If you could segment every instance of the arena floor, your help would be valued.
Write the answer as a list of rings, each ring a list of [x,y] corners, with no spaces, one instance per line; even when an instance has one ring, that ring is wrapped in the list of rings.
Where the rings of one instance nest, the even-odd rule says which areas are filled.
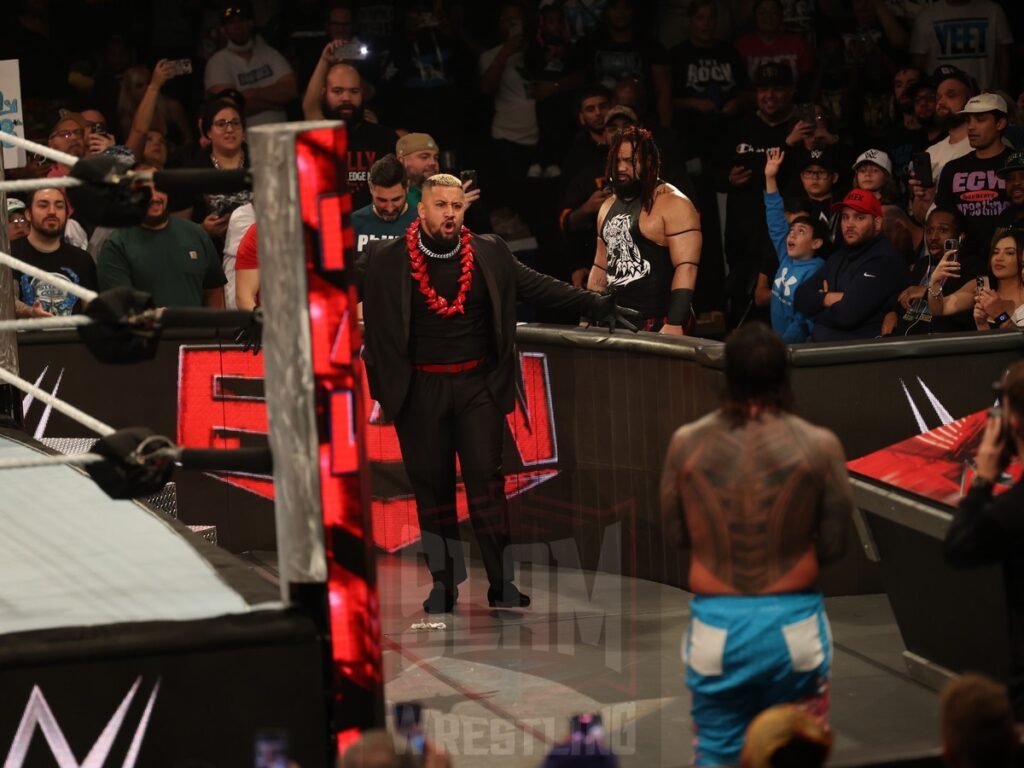
[[[535,601],[528,611],[494,610],[486,606],[486,579],[477,567],[461,591],[457,614],[426,618],[447,623],[444,629],[412,629],[425,618],[420,603],[429,587],[422,568],[412,558],[380,557],[378,567],[388,707],[399,701],[422,701],[428,737],[451,752],[455,768],[477,765],[516,768],[539,766],[549,746],[566,735],[570,714],[601,711],[610,741],[625,767],[689,766],[692,754],[689,698],[683,685],[680,642],[688,617],[689,593],[652,582],[573,570],[526,567],[518,582]],[[837,738],[831,764],[854,764],[935,754],[938,748],[938,695],[908,677],[901,655],[904,648],[885,595],[870,595],[827,599],[835,646],[832,694],[832,724]]]

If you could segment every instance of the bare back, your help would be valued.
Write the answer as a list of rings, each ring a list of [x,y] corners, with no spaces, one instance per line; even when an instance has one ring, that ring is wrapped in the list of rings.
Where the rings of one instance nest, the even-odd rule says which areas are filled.
[[[674,532],[682,545],[692,548],[689,589],[700,594],[764,594],[806,590],[816,585],[820,562],[837,557],[844,550],[846,519],[854,509],[842,449],[835,435],[790,414],[766,414],[735,427],[718,411],[678,430],[671,441],[662,478],[662,507],[670,533]]]

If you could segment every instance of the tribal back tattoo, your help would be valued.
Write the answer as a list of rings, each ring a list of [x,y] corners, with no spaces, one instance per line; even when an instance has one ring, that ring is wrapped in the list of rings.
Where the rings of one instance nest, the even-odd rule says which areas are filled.
[[[810,588],[817,575],[817,565],[842,553],[847,518],[853,509],[842,449],[835,435],[790,414],[767,414],[737,426],[716,413],[678,430],[671,442],[662,479],[662,506],[669,532],[675,532],[681,544],[692,549],[691,588],[700,589],[700,584],[692,584],[697,570],[704,585],[715,582],[714,591],[753,594],[796,588]]]

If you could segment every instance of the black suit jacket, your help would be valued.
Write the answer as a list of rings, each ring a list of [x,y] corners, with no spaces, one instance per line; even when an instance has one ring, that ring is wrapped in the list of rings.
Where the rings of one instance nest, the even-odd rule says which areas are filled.
[[[390,420],[397,416],[406,398],[414,369],[410,356],[410,324],[413,285],[405,237],[378,243],[363,254],[357,263],[365,329],[364,361],[371,393]],[[483,279],[491,301],[494,361],[487,375],[487,385],[497,405],[507,414],[514,408],[514,376],[518,362],[515,351],[516,299],[552,308],[571,308],[583,314],[590,313],[597,294],[576,288],[530,269],[516,259],[504,241],[493,235],[474,235],[472,241],[475,254],[475,279]]]

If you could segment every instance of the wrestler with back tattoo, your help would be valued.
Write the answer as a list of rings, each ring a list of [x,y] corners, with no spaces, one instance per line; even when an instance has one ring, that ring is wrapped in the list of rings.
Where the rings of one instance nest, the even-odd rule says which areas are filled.
[[[697,765],[737,764],[747,724],[762,710],[783,702],[801,703],[825,722],[828,714],[831,649],[831,635],[817,583],[820,565],[840,557],[845,550],[845,531],[853,506],[842,447],[834,434],[793,415],[786,348],[780,338],[762,324],[749,324],[735,331],[727,341],[725,353],[726,389],[721,409],[677,430],[670,443],[661,481],[662,512],[670,535],[690,552],[691,623],[683,643],[687,685],[691,689]]]

